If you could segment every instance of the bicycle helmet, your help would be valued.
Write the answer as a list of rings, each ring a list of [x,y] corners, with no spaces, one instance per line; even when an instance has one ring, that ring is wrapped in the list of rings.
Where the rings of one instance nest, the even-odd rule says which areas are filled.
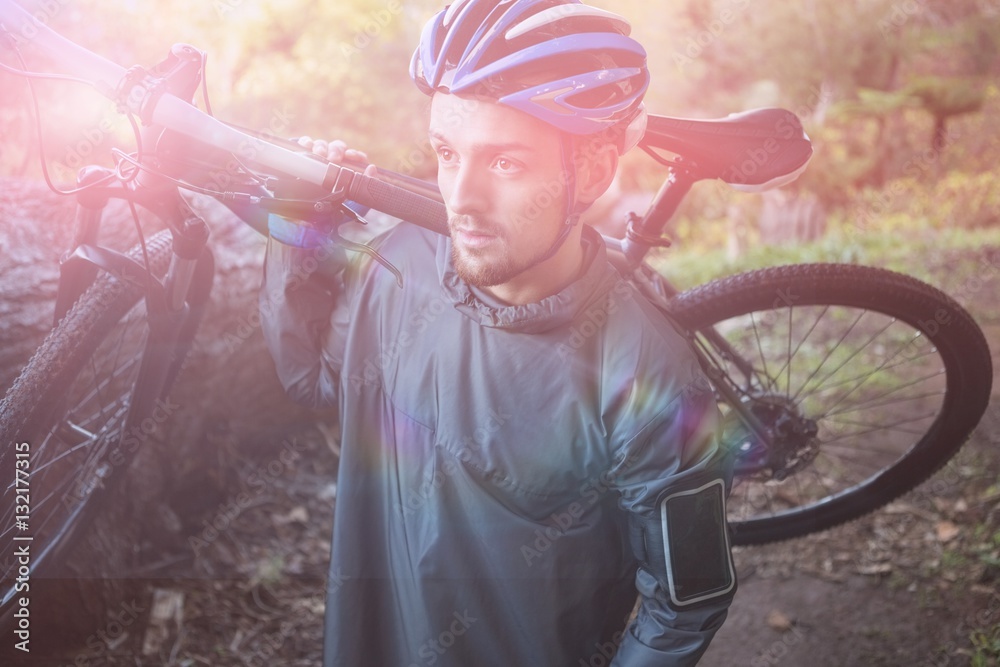
[[[525,112],[567,133],[588,136],[610,130],[622,154],[637,143],[644,133],[646,116],[641,100],[649,84],[645,49],[629,35],[631,28],[627,20],[611,12],[583,5],[579,0],[457,0],[436,14],[425,26],[410,65],[410,76],[423,92],[463,93],[486,97]]]

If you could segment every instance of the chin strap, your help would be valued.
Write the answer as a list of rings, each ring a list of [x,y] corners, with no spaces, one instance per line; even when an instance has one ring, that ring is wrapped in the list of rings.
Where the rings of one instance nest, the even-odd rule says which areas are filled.
[[[568,237],[573,228],[580,219],[580,212],[576,212],[575,189],[575,168],[573,162],[573,149],[572,138],[564,132],[561,136],[561,158],[563,171],[566,175],[565,201],[567,216],[565,223],[548,251],[535,261],[532,266],[539,264],[549,259],[556,254]]]

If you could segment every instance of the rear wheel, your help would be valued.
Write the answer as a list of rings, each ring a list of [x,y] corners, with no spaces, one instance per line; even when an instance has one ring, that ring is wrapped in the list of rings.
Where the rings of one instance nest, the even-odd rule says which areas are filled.
[[[719,373],[712,379],[730,386],[743,410],[753,415],[767,434],[763,439],[724,401],[725,444],[737,451],[737,472],[728,507],[736,545],[763,543],[817,532],[875,510],[923,481],[955,454],[978,423],[988,403],[992,381],[991,357],[984,335],[966,311],[944,293],[915,279],[880,269],[850,265],[815,264],[769,268],[715,281],[675,296],[670,306],[677,320],[697,333],[696,344],[713,359]],[[730,349],[712,342],[709,331],[719,333]]]

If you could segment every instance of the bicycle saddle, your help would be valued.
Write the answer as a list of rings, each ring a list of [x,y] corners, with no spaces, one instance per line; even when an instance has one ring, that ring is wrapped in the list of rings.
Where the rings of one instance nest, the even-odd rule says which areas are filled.
[[[718,178],[740,190],[757,192],[789,183],[799,176],[805,168],[812,154],[812,146],[797,116],[791,112],[780,108],[762,108],[729,115],[725,118],[705,120],[685,119],[650,114],[642,143],[647,146],[663,149],[681,156],[683,165],[701,178]]]

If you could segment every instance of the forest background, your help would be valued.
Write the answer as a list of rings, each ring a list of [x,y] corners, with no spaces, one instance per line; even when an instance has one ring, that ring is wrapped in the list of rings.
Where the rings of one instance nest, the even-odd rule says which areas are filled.
[[[995,177],[1000,148],[1000,2],[994,0],[810,0],[794,3],[766,0],[595,1],[591,3],[625,15],[634,25],[633,35],[647,47],[653,81],[646,102],[651,113],[706,119],[757,107],[781,106],[798,113],[817,150],[806,175],[775,198],[740,195],[716,183],[696,187],[673,226],[672,235],[705,250],[728,248],[727,260],[756,245],[833,236],[839,247],[850,247],[872,233],[983,229],[1000,221],[1000,181]],[[24,0],[23,5],[60,33],[122,65],[153,66],[175,42],[186,42],[208,52],[207,81],[214,113],[222,119],[286,136],[338,137],[367,152],[376,165],[429,178],[434,177],[434,159],[425,136],[427,101],[408,80],[408,62],[423,23],[441,6],[436,0],[210,0],[173,0],[154,4],[133,0]],[[42,103],[45,155],[56,178],[67,183],[86,162],[108,163],[111,145],[129,145],[131,129],[111,104],[80,85],[45,82],[36,86]],[[0,73],[0,175],[39,178],[34,122],[24,82]],[[652,194],[663,180],[664,169],[637,150],[623,162],[619,192]]]

